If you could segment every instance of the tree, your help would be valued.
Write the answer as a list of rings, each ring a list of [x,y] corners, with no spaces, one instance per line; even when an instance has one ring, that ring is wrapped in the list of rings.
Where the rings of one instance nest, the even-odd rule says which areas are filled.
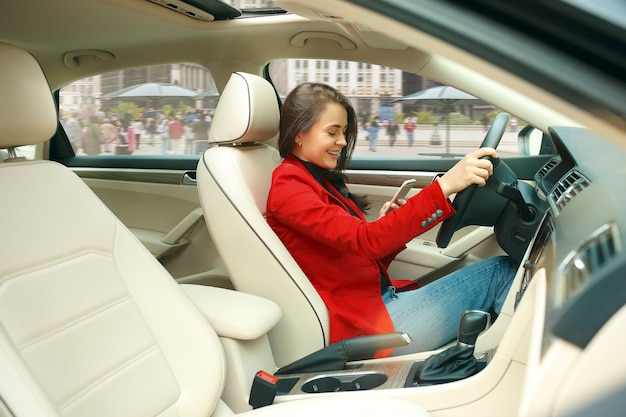
[[[115,107],[110,110],[111,113],[116,113],[120,115],[124,115],[129,110],[130,110],[133,116],[133,118],[135,118],[141,113],[145,110],[141,107],[138,107],[135,103],[131,102],[124,102],[126,103],[122,103]]]

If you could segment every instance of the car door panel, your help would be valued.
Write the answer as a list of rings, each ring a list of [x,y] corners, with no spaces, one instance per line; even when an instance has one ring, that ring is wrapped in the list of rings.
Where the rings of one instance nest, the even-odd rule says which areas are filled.
[[[205,225],[194,181],[195,172],[187,170],[114,169],[76,168],[74,170],[107,206],[136,236],[179,282],[204,284],[228,288],[232,287],[225,269]]]

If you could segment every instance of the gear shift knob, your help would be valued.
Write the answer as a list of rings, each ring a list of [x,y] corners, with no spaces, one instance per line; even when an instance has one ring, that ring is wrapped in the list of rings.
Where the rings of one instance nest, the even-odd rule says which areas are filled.
[[[473,348],[480,333],[489,327],[491,320],[490,315],[486,312],[478,310],[467,310],[462,314],[460,318],[457,339],[457,346],[462,347],[469,347]]]
[[[467,310],[461,316],[459,323],[459,327],[456,346],[452,346],[438,353],[431,356],[425,360],[419,372],[418,381],[421,384],[437,384],[460,380],[473,375],[479,372],[476,358],[474,356],[474,348],[478,335],[487,328],[491,321],[489,313],[477,310]]]

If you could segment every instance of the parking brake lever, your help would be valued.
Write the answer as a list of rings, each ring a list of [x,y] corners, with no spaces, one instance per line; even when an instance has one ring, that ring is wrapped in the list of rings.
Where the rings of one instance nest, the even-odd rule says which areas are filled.
[[[340,370],[344,369],[347,362],[372,358],[377,351],[387,349],[404,346],[408,345],[411,341],[409,335],[399,332],[380,334],[353,338],[340,341],[312,353],[279,369],[273,374],[280,375],[298,373]]]
[[[347,355],[348,361],[362,360],[371,358],[375,351],[404,346],[410,344],[411,340],[410,336],[405,333],[396,332],[394,333],[390,333],[367,336],[352,338],[341,341],[344,346]]]

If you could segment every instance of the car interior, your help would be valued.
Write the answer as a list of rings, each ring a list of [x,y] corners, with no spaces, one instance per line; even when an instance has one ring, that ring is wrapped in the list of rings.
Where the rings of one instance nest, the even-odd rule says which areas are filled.
[[[518,33],[515,19],[492,22],[505,9],[489,9],[492,15],[454,1],[426,2],[420,7],[391,1],[279,0],[274,8],[253,12],[218,1],[105,0],[25,1],[10,4],[0,20],[0,168],[3,261],[0,270],[0,416],[124,416],[345,415],[574,417],[614,415],[625,407],[626,365],[619,357],[626,328],[625,216],[623,84],[617,59],[607,57],[605,76],[567,48]],[[391,277],[412,277],[424,285],[456,269],[493,255],[510,255],[520,265],[501,313],[495,319],[486,312],[469,311],[460,317],[458,338],[434,351],[374,359],[375,351],[411,343],[401,331],[329,343],[329,312],[320,297],[264,218],[272,170],[282,162],[277,150],[280,109],[289,84],[275,68],[285,58],[347,60],[391,67],[456,87],[492,104],[498,116],[468,149],[487,146],[503,150],[486,187],[470,187],[453,197],[456,216],[408,243],[389,268]],[[73,150],[61,120],[62,90],[75,81],[107,72],[183,62],[207,68],[219,93],[205,150],[192,155],[81,155]],[[456,158],[371,155],[356,154],[346,170],[349,188],[371,200],[370,221],[406,179],[416,179],[410,198],[456,163]],[[618,50],[623,27],[613,23],[598,29],[596,40]],[[513,115],[526,123],[514,134],[514,153],[504,151]],[[464,358],[450,367],[446,357],[460,352]],[[597,16],[580,23],[597,28]]]
[[[328,311],[318,294],[265,220],[265,208],[271,180],[271,173],[281,160],[276,148],[263,143],[277,137],[279,125],[279,108],[275,92],[271,85],[263,78],[249,74],[234,73],[222,94],[210,132],[209,142],[219,144],[206,151],[199,162],[197,176],[201,203],[206,209],[206,224],[227,269],[234,287],[241,291],[275,301],[280,306],[286,318],[298,318],[294,320],[283,320],[271,331],[273,353],[279,365],[285,365],[327,345],[328,341]],[[241,261],[241,253],[255,254],[246,262]],[[263,271],[263,278],[259,279],[259,271]]]

